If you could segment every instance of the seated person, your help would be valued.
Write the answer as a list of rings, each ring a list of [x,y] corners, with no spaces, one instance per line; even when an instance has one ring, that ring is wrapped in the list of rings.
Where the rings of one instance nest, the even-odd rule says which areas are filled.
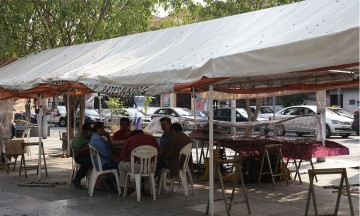
[[[111,159],[113,154],[111,150],[111,140],[110,135],[109,133],[105,131],[103,122],[96,122],[93,126],[93,132],[90,141],[90,145],[94,147],[98,152],[100,156],[101,160],[101,163],[103,170],[116,169],[118,168],[118,162],[114,160]],[[95,164],[97,164],[96,159],[96,157],[94,157]],[[105,140],[103,136],[105,136],[107,140]]]
[[[166,141],[170,138],[171,134],[170,130],[171,124],[171,119],[167,117],[162,117],[160,120],[161,127],[164,133],[163,134],[160,139],[160,146],[161,150],[164,149]]]
[[[181,165],[179,161],[180,152],[184,146],[185,146],[190,143],[192,143],[192,141],[182,130],[182,126],[178,123],[173,123],[170,128],[171,132],[171,136],[167,141],[163,150],[159,156],[159,160],[157,165],[157,175],[158,177],[161,172],[161,168],[168,168],[170,171],[170,178],[176,177],[178,175],[179,171]]]
[[[81,183],[81,179],[85,177],[88,171],[92,166],[88,143],[89,145],[89,140],[92,134],[92,129],[90,124],[89,123],[85,123],[82,127],[82,129],[79,133],[75,135],[72,148],[73,148],[74,158],[75,162],[81,165],[79,169],[76,173],[75,177],[72,181],[72,183],[75,187],[76,188],[82,188]]]
[[[112,137],[113,143],[115,143],[114,141],[120,141],[125,140],[130,137],[131,132],[130,127],[130,120],[128,118],[124,117],[123,116],[120,120],[120,130],[116,131]]]
[[[113,136],[112,139],[112,144],[117,145],[122,145],[125,141],[125,140],[129,138],[131,133],[130,126],[130,121],[128,118],[124,117],[123,116],[120,120],[120,130],[116,131]],[[113,156],[114,160],[120,161],[121,151],[121,146],[115,146],[111,149],[113,150]]]
[[[120,181],[120,187],[124,188],[127,172],[131,170],[131,153],[135,148],[143,145],[147,145],[154,146],[158,151],[159,153],[160,147],[156,140],[153,136],[149,134],[145,134],[142,130],[134,130],[136,131],[132,131],[130,138],[129,137],[125,143],[124,143],[121,155],[121,162],[119,163]]]

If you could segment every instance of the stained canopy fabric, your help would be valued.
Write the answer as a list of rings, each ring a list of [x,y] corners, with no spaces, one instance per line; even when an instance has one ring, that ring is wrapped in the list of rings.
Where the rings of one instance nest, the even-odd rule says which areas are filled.
[[[206,91],[205,85],[213,83],[215,91],[230,93],[276,95],[287,86],[289,92],[317,90],[318,86],[322,89],[345,85],[352,85],[358,83],[359,49],[359,0],[310,0],[233,16],[187,25],[72,46],[48,50],[26,57],[0,68],[0,98],[43,92],[54,94],[72,89],[80,94],[92,91],[112,95],[152,95],[185,90],[194,86],[200,91]],[[271,87],[281,89],[269,91]]]

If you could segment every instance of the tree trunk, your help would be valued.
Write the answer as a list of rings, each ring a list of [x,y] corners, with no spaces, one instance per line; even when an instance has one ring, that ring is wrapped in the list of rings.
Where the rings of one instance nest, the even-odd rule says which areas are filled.
[[[83,94],[82,96],[78,96],[79,112],[79,131],[80,133],[83,123],[84,125],[85,117],[85,97]]]
[[[255,113],[252,112],[250,106],[250,99],[246,99],[246,110],[249,118],[248,119],[249,122],[252,122],[257,120],[260,110],[262,103],[263,98],[257,98],[256,101],[256,108]],[[255,127],[248,127],[246,128],[245,129],[244,136],[249,138],[253,136],[254,128]]]

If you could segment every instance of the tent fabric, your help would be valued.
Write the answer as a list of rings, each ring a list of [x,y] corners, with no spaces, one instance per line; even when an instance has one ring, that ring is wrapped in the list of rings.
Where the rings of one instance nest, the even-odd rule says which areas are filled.
[[[317,85],[339,81],[344,82],[358,80],[359,50],[359,0],[309,0],[301,2],[199,23],[132,35],[84,44],[48,50],[32,55],[0,68],[0,99],[10,95],[19,96],[24,90],[29,94],[44,91],[44,87],[63,82],[77,83],[83,86],[77,92],[90,91],[112,95],[152,95],[172,92],[186,88],[214,82],[214,89],[220,91],[228,88],[239,89],[259,88],[257,92],[269,95],[280,92],[270,92],[266,89],[276,87],[280,88],[290,84],[294,85],[294,79],[300,84],[313,85],[315,91]],[[353,72],[346,73],[328,70],[342,69],[355,68]],[[234,85],[241,80],[249,85]],[[68,89],[55,88],[51,93]]]

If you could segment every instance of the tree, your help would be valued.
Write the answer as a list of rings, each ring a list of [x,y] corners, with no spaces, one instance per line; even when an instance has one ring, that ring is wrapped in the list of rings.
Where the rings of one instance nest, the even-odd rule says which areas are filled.
[[[1,51],[0,54],[0,59],[6,59],[14,57],[21,57],[47,49],[73,45],[116,37],[140,32],[147,31],[149,21],[152,17],[152,11],[159,0],[143,0],[139,1],[127,0],[79,0],[75,1],[63,0],[2,0],[0,7],[0,23],[1,27],[0,42]],[[70,138],[74,137],[73,130],[75,123],[74,113],[80,104],[80,122],[84,122],[84,96],[78,96],[70,95],[69,100],[69,113]],[[64,98],[68,97],[64,94]]]

